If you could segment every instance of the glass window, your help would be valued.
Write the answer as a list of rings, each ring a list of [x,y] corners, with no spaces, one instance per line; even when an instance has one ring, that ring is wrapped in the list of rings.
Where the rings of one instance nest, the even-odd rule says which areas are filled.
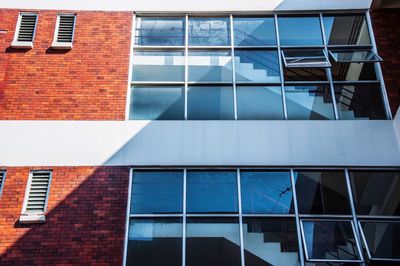
[[[275,22],[273,17],[234,17],[233,21],[234,35],[234,40],[235,46],[267,46],[276,45],[276,41]]]
[[[259,266],[282,265],[300,265],[298,257],[298,243],[296,225],[294,218],[243,218],[243,234],[244,248],[245,266]]]
[[[285,171],[248,171],[241,171],[241,186],[242,210],[244,214],[283,214],[294,213],[293,204],[293,199],[290,176],[290,173]]]
[[[326,16],[323,17],[323,20],[325,31],[326,40],[328,45],[370,45],[371,43],[367,25],[365,16],[362,14],[358,15],[348,15]]]
[[[189,81],[196,82],[232,82],[232,59],[230,51],[198,51],[194,52],[189,52],[188,61]]]
[[[237,218],[187,218],[187,225],[186,256],[186,266],[221,266],[225,265],[234,266],[240,266],[241,264],[239,229],[239,222]]]
[[[159,218],[149,219],[130,219],[127,253],[127,266],[153,266],[176,265],[182,265],[182,220],[175,218]]]
[[[129,119],[134,120],[180,120],[184,119],[184,87],[162,86],[132,86],[131,90]]]
[[[345,177],[344,171],[295,171],[294,174],[298,204],[299,214],[351,214],[349,203],[349,199]]]
[[[134,52],[133,57],[132,80],[135,81],[184,81],[184,69],[185,61],[183,52],[175,51],[176,52],[164,51],[143,51],[139,52]]]
[[[357,246],[351,221],[326,221],[321,220],[317,221],[307,220],[302,220],[303,235],[307,260],[320,259],[333,261],[342,260],[352,260],[356,261],[360,259],[359,255],[359,251]]]
[[[230,20],[228,17],[224,18],[211,18],[189,17],[189,46],[229,46],[231,42],[230,41]]]
[[[185,18],[170,18],[139,17],[136,19],[135,42],[136,45],[147,45],[170,46],[184,46],[185,26]]]
[[[374,63],[344,63],[332,62],[332,76],[334,81],[363,81],[368,80],[372,81],[377,80],[377,78],[375,70]]]
[[[371,50],[333,50],[329,52],[332,58],[337,62],[345,63],[349,63],[353,62],[353,63],[374,62],[378,62],[382,61],[382,58],[381,58]]]
[[[288,117],[288,119],[293,120],[319,120],[334,119],[334,113],[331,94],[329,85],[305,85],[303,86],[285,86],[285,93]]]
[[[284,78],[286,82],[295,81],[328,81],[328,79],[325,68],[285,68],[284,71]]]
[[[133,174],[133,179],[131,199],[131,213],[140,214],[150,214],[173,213],[178,213],[182,212],[183,179],[183,171],[135,171]]]
[[[235,67],[236,81],[239,82],[280,82],[280,75],[279,66],[278,55],[277,51],[249,50],[235,50]]]
[[[238,204],[237,183],[236,172],[232,171],[187,171],[187,213],[234,213],[238,212]]]
[[[283,120],[284,118],[282,98],[281,87],[264,86],[237,86],[237,115],[239,120]]]
[[[366,84],[361,83],[357,84],[335,85],[335,94],[339,118],[344,120],[363,119],[386,119],[386,115],[380,84]]]
[[[400,260],[400,222],[380,221],[361,221],[360,223],[368,251],[370,257],[377,260],[382,259]]]
[[[331,66],[323,50],[299,50],[286,50],[282,51],[283,59],[284,63],[287,68],[327,68]]]
[[[357,215],[377,215],[400,216],[400,173],[395,171],[349,171],[352,188],[353,197]]]
[[[234,107],[233,88],[230,86],[193,86],[188,88],[188,120],[229,120],[234,119]]]
[[[279,17],[278,20],[280,43],[283,46],[323,46],[322,34],[321,30],[319,17]]]

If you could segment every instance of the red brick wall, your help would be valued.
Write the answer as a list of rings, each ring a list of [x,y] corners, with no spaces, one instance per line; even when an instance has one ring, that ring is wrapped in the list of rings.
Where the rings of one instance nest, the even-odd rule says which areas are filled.
[[[18,50],[10,48],[16,26],[19,10],[10,10],[2,9],[0,13],[0,30],[7,30],[7,33],[0,33],[0,120],[123,120],[125,113],[132,17],[132,12],[77,12],[77,16],[73,49],[69,51],[59,51],[50,49],[53,37],[57,15],[58,11],[39,11],[37,30],[33,50]]]
[[[50,190],[45,224],[22,225],[17,222],[22,208],[29,170],[36,169],[25,167],[6,168],[7,174],[2,195],[0,199],[0,265],[78,265],[121,265],[122,261],[129,174],[129,167],[52,167],[53,175]]]
[[[400,51],[399,47],[400,41],[400,29],[399,25],[400,9],[383,9],[379,10],[373,10],[371,13],[371,17],[375,36],[379,54],[385,61],[381,64],[389,100],[393,115],[395,115],[400,103]]]

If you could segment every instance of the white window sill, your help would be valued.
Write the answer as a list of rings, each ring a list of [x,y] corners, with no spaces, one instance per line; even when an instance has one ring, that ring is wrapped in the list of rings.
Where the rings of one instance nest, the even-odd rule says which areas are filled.
[[[11,43],[11,47],[13,48],[20,49],[32,49],[33,47],[33,42],[25,42],[14,41]]]
[[[20,218],[19,219],[19,223],[24,224],[42,223],[45,223],[45,215],[43,214],[21,214]]]
[[[52,49],[59,49],[68,50],[72,49],[72,43],[61,43],[53,42],[51,46]]]

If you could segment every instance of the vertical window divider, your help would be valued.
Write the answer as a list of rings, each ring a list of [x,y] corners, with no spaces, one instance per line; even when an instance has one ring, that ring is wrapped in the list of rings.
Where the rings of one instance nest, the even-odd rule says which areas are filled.
[[[232,68],[232,80],[233,84],[232,89],[233,87],[234,109],[234,120],[238,120],[237,111],[237,101],[236,86],[236,82],[235,63],[234,42],[234,37],[233,20],[233,16],[234,15],[230,14],[230,37],[231,45],[230,43],[231,48],[231,52]]]
[[[305,265],[304,258],[303,246],[302,241],[303,237],[301,232],[302,232],[301,228],[299,215],[298,210],[297,197],[294,178],[294,173],[293,169],[290,169],[290,176],[292,188],[293,200],[294,207],[295,213],[296,224],[298,241],[299,251],[299,255],[300,265],[303,266]]]
[[[278,61],[280,70],[281,88],[282,99],[284,115],[284,119],[287,120],[288,120],[287,108],[286,102],[285,91],[284,82],[284,78],[282,60],[280,42],[279,32],[278,23],[278,18],[277,14],[274,14],[275,31],[276,35],[276,41],[278,52]]]
[[[186,215],[187,211],[186,202],[186,197],[187,177],[187,169],[184,169],[183,172],[183,209],[182,228],[182,266],[185,266],[186,264]]]
[[[184,103],[184,120],[188,120],[188,55],[189,51],[188,46],[189,45],[188,40],[189,39],[188,35],[189,27],[189,23],[188,14],[186,14],[185,17],[185,52],[184,50],[185,57],[184,80],[185,84],[184,85],[185,96]]]
[[[124,244],[123,257],[123,266],[125,266],[127,261],[127,252],[128,244],[129,232],[130,218],[130,214],[131,196],[132,188],[133,182],[132,184],[133,178],[133,168],[130,168],[129,174],[128,193],[127,202],[126,215],[125,234]]]
[[[241,190],[241,189],[240,170],[241,169],[237,169],[237,177],[238,195],[238,202],[239,220],[239,229],[240,245],[241,261],[241,265],[244,266],[245,266],[244,252],[244,248],[243,229],[243,220],[242,209]]]
[[[328,78],[330,89],[332,99],[332,103],[334,110],[335,120],[339,120],[338,110],[337,107],[335,93],[332,75],[332,71],[331,68],[326,68],[326,74]],[[328,60],[329,60],[329,53],[327,43],[325,36],[325,30],[323,21],[323,17],[322,13],[319,14],[320,24],[321,30],[323,43],[325,52]]]
[[[132,85],[133,65],[133,59],[134,49],[136,30],[136,15],[134,12],[132,18],[132,23],[130,51],[129,64],[128,71],[128,86],[126,98],[125,121],[129,120],[130,108],[131,95]]]

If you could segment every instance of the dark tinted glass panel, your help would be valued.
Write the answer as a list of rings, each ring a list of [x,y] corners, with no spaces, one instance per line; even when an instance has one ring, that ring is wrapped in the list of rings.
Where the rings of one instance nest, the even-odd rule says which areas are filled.
[[[334,119],[334,113],[331,94],[329,85],[305,85],[303,86],[285,86],[285,94],[287,107],[288,119],[293,120],[319,120]]]
[[[367,25],[366,20],[364,15],[342,15],[340,16],[324,16],[323,21],[324,22],[325,34],[327,41],[328,45],[367,45],[371,44],[370,38]]]
[[[274,18],[250,17],[235,17],[233,20],[234,36],[234,40],[235,46],[255,46],[276,45],[276,38],[275,25]]]
[[[322,172],[318,171],[296,171],[294,173],[299,212],[301,214],[351,214],[349,204],[349,200],[344,171],[326,171]]]
[[[190,17],[189,20],[189,45],[194,46],[225,46],[230,45],[230,18],[198,18]]]
[[[233,88],[229,86],[224,87],[208,86],[194,86],[188,88],[188,120],[227,120],[234,119],[234,111]]]
[[[285,81],[328,81],[325,68],[292,68],[288,67],[284,69],[284,77]]]
[[[212,171],[187,171],[187,213],[233,213],[238,212],[238,202],[237,185],[236,172],[224,171],[210,172]]]
[[[302,221],[304,232],[304,237],[308,259],[346,260],[359,260],[359,252],[356,243],[352,226],[350,221]]]
[[[282,99],[281,87],[272,87],[250,86],[237,86],[237,104],[238,120],[277,120],[284,119]]]
[[[235,67],[236,81],[239,82],[243,81],[248,82],[280,82],[280,70],[278,59],[278,55],[277,51],[250,50],[235,50]]]
[[[380,84],[353,84],[355,85],[348,84],[350,85],[335,85],[335,95],[336,99],[339,118],[344,120],[361,119],[386,119],[386,115]]]
[[[142,17],[136,19],[136,23],[135,42],[136,45],[141,45],[180,46],[184,45],[185,18],[160,18]]]
[[[176,52],[154,51],[144,51],[140,52],[134,52],[133,57],[132,80],[135,81],[184,81],[184,59],[183,52]]]
[[[372,258],[393,259],[400,260],[400,222],[385,222],[361,222],[362,231],[364,236],[370,253]]]
[[[131,89],[130,110],[129,118],[135,120],[180,120],[184,119],[184,87],[174,87],[142,86],[134,86]]]
[[[189,77],[189,81],[204,82],[232,82],[232,61],[231,52],[227,51],[219,52],[199,51],[201,52],[189,52],[188,61]]]
[[[183,171],[177,171],[172,172],[166,171],[135,171],[133,174],[133,179],[131,199],[131,213],[149,214],[162,213],[177,213],[182,212],[183,179]]]
[[[259,214],[283,214],[294,213],[293,206],[293,200],[290,176],[289,172],[246,171],[241,171],[241,177],[242,209],[243,213],[248,214],[254,213]]]
[[[182,223],[181,219],[171,218],[157,218],[153,219],[130,219],[127,255],[127,266],[164,266],[166,265],[177,266],[182,266]]]
[[[350,176],[356,211],[358,215],[379,215],[400,216],[400,173],[393,171],[350,171]]]
[[[243,218],[243,235],[245,258],[245,266],[259,266],[282,265],[300,265],[298,257],[298,244],[296,224],[294,219],[290,218]]]
[[[280,40],[280,44],[284,46],[304,46],[323,45],[322,36],[319,17],[279,17],[278,21]]]
[[[377,80],[376,71],[375,73],[374,63],[342,63],[332,62],[332,75],[334,81],[352,81],[373,80]]]
[[[241,266],[239,231],[239,223],[238,219],[232,218],[187,218],[186,261],[186,266]]]

